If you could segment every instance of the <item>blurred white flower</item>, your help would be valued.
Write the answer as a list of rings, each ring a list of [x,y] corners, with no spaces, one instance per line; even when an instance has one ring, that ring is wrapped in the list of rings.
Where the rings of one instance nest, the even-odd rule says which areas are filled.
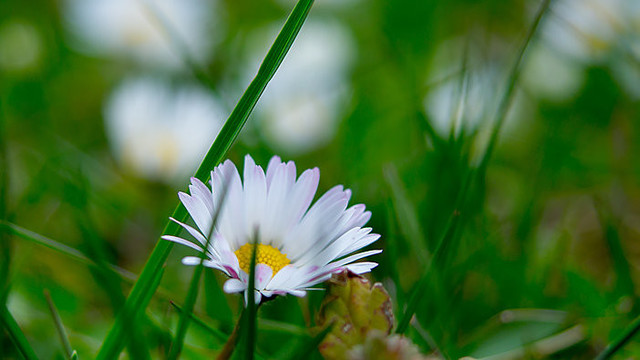
[[[549,18],[543,29],[543,38],[561,53],[567,54],[580,61],[589,62],[596,60],[600,60],[617,40],[619,35],[626,28],[623,0],[559,0],[552,4]]]
[[[211,54],[212,47],[216,34],[220,34],[219,22],[215,17],[215,2],[202,0],[65,0],[64,14],[72,34],[77,41],[79,49],[91,54],[117,56],[135,60],[146,66],[151,65],[172,68],[180,68],[184,65],[179,54],[180,46],[175,44],[174,35],[187,48],[190,55],[198,62],[206,61]]]
[[[620,84],[633,96],[640,97],[640,2],[631,0],[560,0],[553,3],[548,19],[542,30],[542,40],[560,54],[565,56],[564,61],[568,62],[567,66],[576,68],[581,65],[602,64],[609,66]]]
[[[354,46],[349,32],[338,23],[320,22],[311,20],[303,27],[290,52],[266,89],[264,94],[256,108],[256,115],[265,140],[276,150],[290,154],[298,154],[310,151],[329,142],[334,135],[349,98],[349,83],[348,74],[354,55]],[[258,46],[254,46],[252,60],[256,65],[247,67],[255,70],[264,55],[264,51],[275,36],[275,31],[261,32],[261,35],[273,34],[267,37],[261,36]]]
[[[116,158],[124,168],[146,178],[171,182],[180,180],[193,173],[219,131],[226,116],[226,112],[219,102],[204,89],[194,86],[174,87],[158,79],[146,78],[138,78],[125,81],[117,87],[105,106],[104,112],[106,131]]]
[[[211,174],[211,189],[198,179],[193,178],[189,190],[190,194],[179,193],[180,199],[196,224],[196,228],[172,219],[188,231],[195,240],[188,240],[166,234],[163,239],[184,245],[206,254],[202,265],[220,270],[231,278],[224,283],[224,291],[228,293],[244,293],[246,304],[253,294],[256,303],[260,303],[262,298],[289,294],[302,297],[313,286],[329,279],[332,274],[347,269],[357,274],[367,273],[378,264],[372,262],[355,262],[363,258],[379,253],[383,250],[358,251],[376,241],[380,236],[363,227],[372,216],[362,203],[347,208],[351,192],[339,185],[332,188],[311,205],[317,189],[320,174],[317,168],[305,170],[298,178],[295,165],[292,161],[285,163],[274,155],[265,172],[248,154],[245,158],[243,180],[234,164],[228,160],[214,169]],[[255,289],[248,289],[251,258],[256,245]],[[201,257],[189,256],[182,259],[184,265],[198,265]],[[217,211],[220,212],[217,223],[213,224]]]

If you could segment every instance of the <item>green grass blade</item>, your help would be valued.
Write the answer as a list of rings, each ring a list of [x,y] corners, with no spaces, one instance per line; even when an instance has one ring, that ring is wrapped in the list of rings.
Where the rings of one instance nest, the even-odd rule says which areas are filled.
[[[640,316],[633,320],[633,321],[623,334],[609,344],[595,359],[598,360],[604,360],[609,359],[618,351],[632,339],[640,330]]]
[[[67,357],[71,358],[74,351],[69,341],[68,336],[65,329],[60,316],[54,304],[49,291],[45,288],[44,294],[54,321],[54,323]]]
[[[192,277],[187,295],[185,299],[184,306],[178,323],[178,327],[173,343],[172,341],[171,349],[167,358],[171,360],[177,359],[182,349],[188,326],[188,322],[192,317],[192,312],[197,296],[199,286],[203,271],[203,267],[201,263],[200,265],[196,266]]]
[[[27,340],[26,337],[13,317],[4,303],[0,305],[3,307],[0,310],[0,319],[4,328],[5,328],[16,347],[22,355],[26,360],[37,360],[38,358],[35,353],[31,346]]]
[[[202,162],[194,176],[205,181],[209,176],[211,170],[220,162],[239,134],[252,110],[255,106],[260,96],[282,62],[298,34],[313,4],[313,0],[300,0],[294,8],[262,63],[256,76],[250,84],[232,112]],[[155,288],[152,284],[159,271],[162,267],[173,246],[172,242],[159,240],[145,265],[139,278],[132,290],[122,311],[122,316],[119,316],[109,332],[97,356],[97,360],[115,359],[121,351],[125,338],[125,320],[133,318],[148,304],[144,300],[145,295],[155,292]],[[180,229],[179,225],[169,221],[162,234],[178,235]],[[186,209],[180,203],[171,216],[177,219],[184,220],[187,214]]]
[[[424,232],[421,228],[415,209],[409,198],[407,192],[400,179],[396,168],[391,164],[385,167],[384,172],[385,178],[391,190],[392,194],[393,205],[396,213],[396,217],[404,236],[410,244],[412,249],[416,254],[419,260],[426,262],[430,255],[426,246],[426,240],[424,236]]]
[[[446,254],[446,250],[458,228],[460,221],[460,213],[454,210],[448,221],[443,234],[439,240],[431,258],[430,258],[422,275],[415,287],[410,297],[405,310],[398,324],[396,332],[401,334],[406,331],[415,311],[428,287],[432,274],[434,263],[439,263]],[[475,172],[472,172],[465,182],[457,200],[455,209],[460,209],[465,200],[468,189]]]

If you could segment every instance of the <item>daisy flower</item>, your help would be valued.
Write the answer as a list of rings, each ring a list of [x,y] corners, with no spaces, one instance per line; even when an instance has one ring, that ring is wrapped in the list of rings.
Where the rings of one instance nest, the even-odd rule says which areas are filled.
[[[377,240],[381,236],[364,227],[372,215],[362,203],[347,208],[351,192],[339,185],[329,190],[310,207],[319,182],[319,170],[315,168],[306,170],[296,180],[296,168],[293,162],[282,162],[279,157],[273,156],[265,172],[248,154],[245,158],[243,181],[234,164],[228,160],[214,169],[211,174],[211,189],[198,179],[192,177],[189,189],[190,194],[179,192],[179,196],[198,229],[172,218],[196,239],[196,242],[167,234],[163,239],[184,245],[207,254],[202,265],[220,270],[230,277],[222,287],[226,293],[244,292],[246,304],[250,292],[248,288],[251,256],[256,245],[255,287],[254,292],[255,303],[260,303],[262,298],[290,294],[301,298],[313,286],[329,279],[333,273],[346,269],[358,274],[367,273],[378,264],[371,262],[355,262],[365,257],[377,254],[382,250],[371,250],[352,254]],[[187,255],[181,262],[186,265],[198,265],[201,258]],[[217,213],[217,223],[212,224]]]

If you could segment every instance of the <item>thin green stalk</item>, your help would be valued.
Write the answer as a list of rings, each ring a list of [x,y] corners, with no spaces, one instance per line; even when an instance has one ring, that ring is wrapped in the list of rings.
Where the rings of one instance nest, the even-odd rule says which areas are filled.
[[[199,180],[206,180],[209,176],[211,170],[220,162],[239,134],[252,110],[255,106],[262,93],[280,65],[293,43],[309,13],[314,0],[299,0],[263,61],[256,76],[252,81],[225,123],[219,134],[203,160],[195,175]],[[97,360],[104,360],[116,358],[122,349],[126,334],[125,330],[128,319],[133,318],[148,305],[144,300],[148,293],[153,293],[155,288],[152,284],[167,258],[173,246],[173,242],[159,240],[143,269],[139,279],[134,286],[121,313],[107,335],[97,356]],[[165,228],[162,234],[177,235],[181,228],[175,222],[169,222]],[[187,213],[183,205],[179,203],[172,216],[179,220],[185,220]]]
[[[16,347],[23,357],[27,360],[37,360],[38,358],[35,353],[24,334],[4,303],[2,302],[0,312],[0,319],[4,328],[6,329],[9,335]]]
[[[451,246],[450,241],[458,231],[462,211],[467,200],[467,194],[470,186],[476,182],[478,176],[483,175],[495,147],[503,123],[512,101],[514,89],[518,78],[522,60],[526,49],[537,29],[543,16],[550,4],[550,0],[543,0],[532,24],[519,51],[515,61],[511,69],[507,87],[500,104],[489,144],[477,170],[472,170],[467,177],[457,199],[455,208],[448,221],[443,235],[438,242],[431,258],[427,265],[410,298],[406,309],[400,321],[396,332],[401,333],[405,332],[428,286],[434,264],[439,262],[447,256],[447,249]]]
[[[445,227],[445,231],[439,240],[431,258],[430,258],[422,275],[415,287],[410,297],[405,311],[399,322],[396,332],[400,334],[404,333],[407,329],[416,310],[419,303],[427,289],[432,275],[432,269],[435,263],[440,263],[446,254],[446,250],[453,236],[456,232],[460,222],[460,213],[459,211],[464,203],[474,172],[472,171],[463,184],[463,186],[456,202],[456,206]]]
[[[640,316],[638,316],[631,324],[626,330],[623,334],[609,344],[595,359],[598,360],[604,360],[609,359],[618,351],[632,339],[640,330]]]
[[[515,61],[510,70],[507,83],[507,87],[500,101],[496,115],[496,119],[487,148],[481,160],[479,168],[485,170],[496,146],[499,135],[502,128],[508,112],[512,104],[515,87],[519,78],[521,67],[525,52],[536,31],[539,26],[544,15],[549,7],[551,0],[543,0],[537,12],[533,22],[528,31],[516,57]]]
[[[60,316],[54,304],[49,291],[46,288],[43,292],[47,302],[54,321],[55,326],[66,354],[68,358],[71,358],[73,353],[73,349],[69,341],[68,336],[65,329]]]

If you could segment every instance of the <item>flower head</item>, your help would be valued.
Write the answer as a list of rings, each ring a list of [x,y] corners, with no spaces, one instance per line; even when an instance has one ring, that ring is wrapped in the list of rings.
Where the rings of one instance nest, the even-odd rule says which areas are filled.
[[[195,238],[197,242],[165,234],[163,239],[182,244],[207,254],[203,265],[220,270],[230,277],[223,286],[227,293],[244,292],[247,301],[251,257],[256,246],[255,286],[254,293],[256,303],[260,302],[262,298],[288,294],[304,296],[311,287],[330,278],[333,273],[346,269],[358,274],[367,273],[378,264],[371,262],[354,262],[370,255],[378,254],[382,250],[371,250],[352,254],[377,240],[380,236],[371,232],[372,228],[362,228],[372,216],[361,203],[347,208],[351,192],[339,185],[329,190],[311,206],[319,182],[319,172],[317,168],[306,170],[296,180],[296,168],[293,162],[282,162],[279,157],[272,157],[265,173],[248,154],[245,158],[243,181],[232,161],[228,160],[214,169],[211,174],[211,189],[198,179],[192,178],[188,194],[179,192],[179,196],[196,225],[198,229],[173,219]],[[202,260],[198,257],[188,256],[182,260],[184,265],[197,265]]]

